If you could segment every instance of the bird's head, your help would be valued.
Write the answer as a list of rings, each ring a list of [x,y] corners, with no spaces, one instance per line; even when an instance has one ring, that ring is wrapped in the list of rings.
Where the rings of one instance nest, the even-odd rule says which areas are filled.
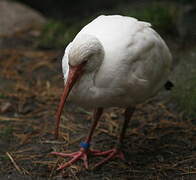
[[[67,79],[65,83],[63,94],[57,111],[57,124],[55,134],[57,138],[58,136],[58,132],[60,120],[61,113],[66,100],[72,88],[79,78],[85,73],[89,73],[95,71],[99,68],[104,57],[104,50],[102,45],[100,41],[95,37],[91,35],[85,34],[81,34],[83,35],[78,35],[73,41],[71,46],[69,50],[68,57],[69,70]]]
[[[84,69],[87,72],[95,71],[95,69],[97,69],[101,63],[103,59],[104,55],[104,52],[103,47],[100,41],[94,36],[87,34],[81,34],[83,35],[79,35],[73,40],[72,45],[70,49],[68,54],[69,64],[70,67],[83,66],[81,65],[85,64]]]

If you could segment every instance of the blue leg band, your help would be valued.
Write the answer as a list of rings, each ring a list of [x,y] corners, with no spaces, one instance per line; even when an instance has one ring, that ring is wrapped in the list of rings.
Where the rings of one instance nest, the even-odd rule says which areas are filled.
[[[80,145],[80,147],[84,148],[85,150],[89,149],[90,145],[90,144],[85,142],[81,142]]]

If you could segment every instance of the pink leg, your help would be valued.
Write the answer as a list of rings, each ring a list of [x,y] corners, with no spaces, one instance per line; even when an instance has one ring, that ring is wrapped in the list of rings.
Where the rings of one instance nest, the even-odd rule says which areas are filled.
[[[91,140],[93,132],[102,113],[102,108],[98,108],[96,112],[95,110],[94,117],[94,121],[91,128],[86,140],[84,143],[81,143],[81,147],[79,151],[77,152],[72,153],[68,154],[66,153],[52,152],[52,154],[64,157],[71,157],[72,159],[66,163],[62,165],[61,164],[57,170],[61,170],[72,165],[72,164],[76,162],[80,159],[82,159],[84,163],[85,168],[89,169],[88,168],[88,155],[91,154],[95,156],[108,156],[105,158],[95,165],[95,167],[98,167],[112,159],[116,157],[121,158],[119,159],[125,160],[125,159],[124,155],[120,149],[122,148],[123,140],[125,135],[126,129],[133,113],[135,109],[135,108],[126,109],[125,114],[125,119],[121,129],[119,139],[118,137],[118,142],[115,148],[102,152],[97,150],[93,150],[89,149],[90,144],[89,144]]]
[[[52,152],[51,154],[63,157],[71,157],[72,159],[66,163],[62,165],[61,164],[57,170],[61,170],[72,165],[74,163],[81,159],[83,160],[85,168],[89,169],[88,168],[88,154],[95,154],[101,151],[95,150],[91,150],[89,149],[91,140],[92,138],[93,133],[97,125],[98,121],[100,118],[103,112],[103,108],[97,108],[94,113],[94,120],[89,133],[85,141],[80,144],[81,148],[80,149],[78,152],[70,153]]]
[[[127,108],[125,111],[125,115],[124,113],[125,118],[121,128],[120,135],[118,139],[118,141],[116,147],[110,150],[102,152],[95,153],[94,155],[107,155],[107,157],[95,165],[95,168],[100,166],[105,163],[114,158],[117,157],[124,161],[125,161],[125,158],[123,152],[120,150],[122,147],[124,136],[125,136],[126,128],[127,127],[130,120],[135,110],[135,107],[130,107],[132,108]]]
[[[95,168],[100,166],[105,163],[114,158],[117,157],[124,161],[125,161],[125,158],[123,152],[122,152],[116,148],[106,151],[98,153],[95,153],[95,155],[106,155],[108,156],[99,162],[100,163],[95,164],[94,168],[95,166]]]
[[[63,157],[68,157],[72,158],[72,159],[64,164],[60,165],[57,169],[57,170],[61,170],[72,165],[72,164],[76,162],[80,159],[83,160],[84,165],[87,170],[88,168],[88,154],[91,153],[93,154],[99,152],[95,150],[96,151],[92,150],[86,150],[82,148],[77,152],[71,153],[52,152],[51,154]]]
[[[97,167],[105,163],[111,159],[117,157],[123,160],[125,160],[124,155],[123,153],[115,148],[110,150],[101,152],[102,151],[94,150],[87,150],[87,151],[82,148],[81,147],[80,151],[72,153],[65,153],[57,152],[53,152],[50,154],[57,155],[63,157],[68,157],[72,158],[72,159],[64,164],[60,165],[57,169],[57,170],[61,170],[72,165],[74,163],[78,161],[79,159],[83,160],[84,165],[87,170],[88,168],[88,155],[90,154],[96,156],[106,156],[107,154],[107,157],[95,165],[94,167]]]

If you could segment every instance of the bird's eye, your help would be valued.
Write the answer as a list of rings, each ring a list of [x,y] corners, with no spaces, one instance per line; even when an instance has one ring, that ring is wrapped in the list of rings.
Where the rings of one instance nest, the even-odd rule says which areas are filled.
[[[87,61],[92,58],[92,56],[94,55],[90,54],[85,58],[85,61]]]

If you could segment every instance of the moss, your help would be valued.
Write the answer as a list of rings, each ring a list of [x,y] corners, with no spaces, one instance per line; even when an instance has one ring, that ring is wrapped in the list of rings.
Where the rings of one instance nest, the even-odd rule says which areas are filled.
[[[57,48],[61,47],[66,44],[66,41],[67,39],[65,35],[68,35],[66,25],[61,22],[58,21],[50,20],[43,28],[41,35],[38,40],[38,47],[43,48]],[[69,38],[71,38],[71,35],[69,35]]]
[[[176,14],[176,9],[170,4],[165,4],[156,2],[154,3],[147,3],[142,6],[133,5],[129,3],[127,4],[123,3],[119,6],[110,11],[106,10],[98,12],[90,17],[81,19],[80,17],[76,18],[68,18],[64,21],[50,20],[48,22],[44,27],[41,34],[40,38],[39,38],[37,46],[43,48],[64,48],[74,37],[80,30],[81,28],[93,19],[93,17],[96,17],[101,14],[120,14],[128,16],[134,17],[140,20],[150,22],[155,30],[164,35],[172,34],[176,34],[176,25],[173,20],[175,19],[174,14]]]
[[[174,89],[173,96],[178,104],[181,110],[187,115],[194,118],[195,116],[196,118],[196,79],[189,79],[189,80],[179,83],[175,86],[178,86]]]
[[[0,94],[0,99],[4,99],[8,97],[7,96],[1,93]]]
[[[177,104],[180,110],[188,116],[195,119],[196,115],[196,72],[196,68],[195,57],[190,55],[190,58],[188,54],[187,56],[182,56],[183,60],[182,61],[176,69],[176,81],[175,86],[173,90],[172,95],[173,98]]]
[[[80,21],[72,20],[74,21],[69,20],[65,21],[65,22],[53,20],[49,20],[47,24],[44,27],[42,31],[41,35],[38,40],[37,47],[42,48],[65,48],[68,44],[68,43],[72,41],[75,36],[85,24],[86,22],[87,24],[88,19],[84,19],[86,20]]]
[[[0,155],[0,161],[5,161],[9,160],[9,157],[6,155]]]
[[[140,20],[150,22],[152,25],[158,32],[164,34],[177,32],[176,31],[175,23],[173,21],[173,17],[172,10],[173,12],[172,6],[170,7],[167,6],[169,5],[166,5],[158,3],[148,3],[148,6],[147,4],[143,6],[135,7],[134,8],[131,6],[130,5],[126,7],[120,7],[120,13],[124,15],[134,17]]]

